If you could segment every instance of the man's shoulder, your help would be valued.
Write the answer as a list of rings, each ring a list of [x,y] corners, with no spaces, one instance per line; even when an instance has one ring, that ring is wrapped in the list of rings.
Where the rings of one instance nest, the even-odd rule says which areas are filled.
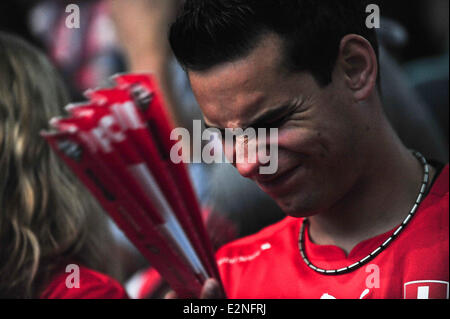
[[[433,214],[439,216],[444,217],[448,219],[449,199],[449,165],[447,165],[438,173],[440,174],[436,177],[432,187],[430,190],[423,203],[423,207],[422,209],[427,211],[428,218]]]
[[[298,230],[302,220],[301,218],[286,217],[282,220],[261,230],[255,234],[241,238],[225,245],[219,249],[216,255],[218,259],[226,257],[231,257],[235,255],[244,255],[253,253],[257,249],[266,250],[269,246],[273,247],[276,242],[290,240],[295,237],[290,236]]]
[[[440,174],[436,177],[432,187],[416,214],[395,245],[402,248],[396,252],[401,251],[401,254],[408,254],[409,260],[417,257],[419,261],[425,258],[429,261],[436,259],[438,264],[442,255],[446,255],[448,260],[449,222],[449,168],[447,164],[440,172]]]
[[[449,191],[449,164],[446,164],[439,173],[440,174],[436,177],[435,182],[433,186],[430,191],[430,194],[432,194],[439,197],[447,197],[448,199]]]

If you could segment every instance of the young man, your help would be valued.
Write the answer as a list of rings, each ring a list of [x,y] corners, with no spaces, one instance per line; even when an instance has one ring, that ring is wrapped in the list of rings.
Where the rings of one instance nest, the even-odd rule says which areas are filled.
[[[363,1],[307,0],[278,1],[274,0],[187,0],[181,13],[171,29],[170,40],[174,53],[187,72],[195,95],[202,110],[207,126],[219,128],[277,127],[279,131],[278,142],[278,171],[272,175],[259,174],[260,163],[234,163],[241,175],[253,180],[276,201],[289,217],[257,234],[227,245],[218,252],[217,258],[227,296],[231,298],[448,298],[448,167],[428,161],[402,144],[383,113],[378,84],[379,78],[377,44],[374,30],[365,26],[367,15]],[[208,280],[204,296],[214,296],[215,283]]]

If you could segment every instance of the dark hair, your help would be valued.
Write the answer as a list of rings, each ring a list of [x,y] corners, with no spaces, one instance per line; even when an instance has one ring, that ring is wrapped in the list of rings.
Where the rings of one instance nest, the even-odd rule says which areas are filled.
[[[274,32],[283,38],[285,54],[284,65],[290,72],[309,71],[321,85],[325,86],[331,82],[331,77],[337,58],[341,39],[348,34],[359,34],[370,42],[378,57],[378,43],[374,29],[367,28],[365,22],[367,18],[366,7],[368,2],[364,0],[186,0],[178,17],[171,27],[169,40],[174,53],[181,65],[187,70],[204,71],[222,63],[233,61],[246,56],[255,48],[263,35]]]

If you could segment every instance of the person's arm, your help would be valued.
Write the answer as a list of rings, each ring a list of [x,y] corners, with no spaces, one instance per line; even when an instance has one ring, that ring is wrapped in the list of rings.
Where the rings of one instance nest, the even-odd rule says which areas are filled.
[[[168,35],[170,24],[175,17],[177,7],[179,0],[134,0],[131,5],[130,0],[108,0],[108,4],[110,12],[116,27],[116,31],[127,59],[129,72],[137,73],[144,72],[152,72],[157,78],[166,102],[169,113],[177,126],[181,126],[181,117],[179,109],[179,104],[173,91],[172,78],[170,68],[173,57],[168,40]]]

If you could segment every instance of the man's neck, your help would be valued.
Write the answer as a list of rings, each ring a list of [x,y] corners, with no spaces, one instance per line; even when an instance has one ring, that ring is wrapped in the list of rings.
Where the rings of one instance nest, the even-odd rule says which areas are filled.
[[[423,166],[409,150],[404,147],[393,131],[386,127],[385,136],[380,138],[374,145],[373,151],[366,154],[370,158],[363,173],[350,191],[338,202],[328,209],[310,217],[310,232],[311,240],[317,244],[324,245],[335,245],[341,247],[347,254],[360,242],[391,230],[401,223],[412,208],[419,193],[423,176]],[[430,166],[430,184],[436,172]]]

